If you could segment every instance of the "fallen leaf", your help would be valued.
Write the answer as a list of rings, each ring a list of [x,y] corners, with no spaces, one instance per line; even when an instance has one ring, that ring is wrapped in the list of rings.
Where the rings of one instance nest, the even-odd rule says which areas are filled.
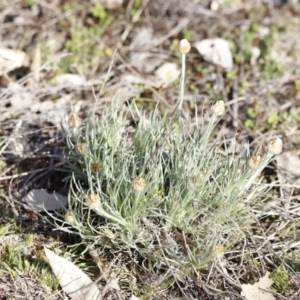
[[[229,45],[228,41],[225,40],[220,38],[217,38],[213,39],[206,39],[195,43],[194,46],[197,50],[203,57],[205,60],[209,62],[219,66],[227,70],[231,70],[233,67],[233,60],[231,51]]]
[[[30,108],[33,104],[35,102],[36,98],[32,93],[20,90],[19,92],[17,89],[11,88],[12,92],[11,96],[9,100],[10,100],[11,107],[15,108],[16,111]]]
[[[87,84],[87,83],[86,79],[82,76],[75,74],[63,74],[56,76],[54,80],[57,81],[55,82],[62,85],[66,84],[67,85],[83,85]]]
[[[9,138],[9,143],[7,145],[7,150],[11,151],[11,152],[20,157],[24,156],[24,152],[29,150],[30,148],[27,139],[24,138],[24,134],[29,131],[29,126],[28,122],[20,120],[19,120],[14,124],[13,133],[10,139]]]
[[[242,290],[241,295],[245,297],[248,300],[275,300],[275,297],[274,297],[270,288],[273,283],[272,279],[269,278],[269,272],[267,272],[265,276],[261,278],[260,278],[259,282],[256,283],[252,285],[250,284],[242,284],[241,286]]]
[[[165,88],[178,79],[181,73],[180,69],[178,68],[177,64],[173,63],[164,63],[163,65],[158,68],[155,72],[155,83],[156,87],[160,87]]]
[[[61,97],[56,100],[45,100],[47,101],[33,103],[33,104],[30,108],[30,115],[36,116],[38,112],[39,119],[40,117],[45,121],[47,121],[55,126],[61,126],[62,122],[66,116],[66,115],[70,114],[70,107],[72,107],[72,113],[77,113],[80,109],[83,103],[83,101],[75,99],[77,100],[72,99],[73,95],[71,94],[65,94],[63,93]]]
[[[0,47],[0,75],[6,74],[11,71],[18,68],[23,67],[25,67],[29,65],[29,58],[27,54],[25,52],[16,50],[12,50],[7,48]]]
[[[130,54],[130,64],[140,72],[142,73],[149,74],[153,72],[158,66],[160,66],[167,57],[163,55],[158,55],[160,54],[150,52],[151,47],[156,44],[157,40],[153,35],[151,29],[147,28],[142,28],[135,36],[130,46],[132,50]]]
[[[72,299],[79,300],[96,300],[101,299],[101,294],[95,283],[80,269],[75,265],[71,262],[57,255],[52,251],[46,248],[44,248],[45,253],[52,270],[55,275],[59,281],[60,284],[65,293]]]
[[[118,290],[118,291],[121,290],[118,283],[118,279],[117,278],[113,278],[107,282],[107,286],[109,289]]]
[[[250,63],[251,65],[255,65],[257,61],[261,54],[261,52],[259,48],[257,47],[252,47],[250,50],[251,54]]]
[[[123,4],[123,0],[93,0],[93,3],[100,3],[104,8],[109,9],[115,9],[121,7]]]
[[[210,5],[210,9],[215,12],[216,11],[220,9],[223,5],[224,4],[224,0],[213,0]]]
[[[282,187],[282,192],[289,196],[292,192],[293,186],[300,186],[300,150],[292,150],[290,151],[283,151],[280,155],[276,156],[277,169],[277,173],[280,184]],[[293,214],[292,209],[293,203],[289,201],[284,201],[284,208],[287,214]],[[279,203],[273,203],[271,202],[273,206],[279,205]]]
[[[31,190],[23,199],[23,202],[25,202],[25,206],[32,211],[36,212],[49,211],[58,209],[63,207],[67,205],[68,199],[67,197],[57,193],[50,194],[44,190],[33,189],[35,190]]]
[[[278,172],[278,177],[281,184],[283,185],[287,183],[295,185],[300,185],[300,150],[293,150],[291,151],[285,151],[276,157],[277,166],[279,171]]]

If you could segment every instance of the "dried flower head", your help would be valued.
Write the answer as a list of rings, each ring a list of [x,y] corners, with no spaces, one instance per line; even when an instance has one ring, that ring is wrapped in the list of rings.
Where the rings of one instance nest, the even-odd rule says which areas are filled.
[[[178,46],[178,50],[183,54],[185,54],[189,52],[191,48],[191,44],[189,43],[187,39],[183,39],[179,42]]]
[[[171,149],[171,145],[169,141],[168,140],[164,143],[163,148],[163,149],[166,153],[170,153]]]
[[[216,255],[218,259],[219,257],[219,259],[223,257],[225,250],[224,246],[218,245],[220,246],[216,246]]]
[[[87,146],[86,148],[86,143],[77,143],[76,148],[77,153],[82,154],[86,152]]]
[[[74,215],[71,211],[67,211],[65,215],[65,219],[67,223],[71,224],[75,224],[76,223],[76,219]]]
[[[224,114],[226,109],[225,110],[225,105],[223,100],[219,100],[221,101],[218,101],[214,104],[212,105],[211,109],[214,115],[219,116],[223,115]]]
[[[207,170],[205,169],[203,169],[200,173],[199,175],[195,175],[190,178],[190,181],[192,185],[197,185],[206,174],[207,174]]]
[[[193,175],[192,177],[191,175],[190,181],[192,185],[197,185],[195,184],[199,183],[199,176],[195,175]]]
[[[248,163],[250,167],[250,168],[254,169],[258,169],[259,165],[260,166],[262,159],[260,156],[254,156],[252,157],[251,157]]]
[[[200,178],[202,178],[207,174],[207,170],[205,168],[201,170],[203,171],[200,172]]]
[[[133,185],[133,189],[137,192],[141,192],[145,189],[146,185],[146,182],[144,178],[140,177],[138,178],[135,180],[134,179]]]
[[[88,207],[92,209],[95,209],[99,208],[100,204],[100,197],[96,194],[89,194],[86,201]]]
[[[91,170],[92,174],[96,174],[100,172],[102,168],[101,169],[101,164],[99,163],[93,162],[95,163],[91,163]]]
[[[271,140],[268,144],[268,149],[269,153],[273,154],[274,155],[279,154],[281,153],[283,148],[283,144],[282,139],[278,138],[277,138],[273,140]]]
[[[81,124],[82,120],[77,114],[71,114],[68,119],[68,123],[69,127],[74,129],[78,128]]]

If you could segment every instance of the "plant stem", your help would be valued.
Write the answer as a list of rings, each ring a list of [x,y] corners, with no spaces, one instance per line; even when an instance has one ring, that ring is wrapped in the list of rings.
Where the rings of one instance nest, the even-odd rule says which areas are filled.
[[[184,95],[185,83],[185,77],[186,59],[186,54],[183,53],[182,56],[182,72],[180,82],[180,90],[179,107],[179,115],[181,118],[182,114],[182,107]]]

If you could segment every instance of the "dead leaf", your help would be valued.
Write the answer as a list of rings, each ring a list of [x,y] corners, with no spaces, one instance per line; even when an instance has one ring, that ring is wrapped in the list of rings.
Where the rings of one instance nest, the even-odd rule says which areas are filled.
[[[27,140],[24,138],[24,134],[29,130],[29,126],[28,122],[20,120],[18,120],[14,125],[13,134],[12,134],[8,144],[7,145],[7,150],[11,151],[11,152],[20,157],[24,156],[24,152],[30,149],[30,147]]]
[[[220,38],[217,38],[213,39],[206,39],[195,43],[194,46],[197,50],[203,57],[206,61],[207,61],[223,68],[227,70],[231,70],[233,67],[233,60],[231,51],[229,45],[228,41],[225,40]]]
[[[177,64],[173,63],[165,63],[159,67],[155,72],[155,83],[156,87],[159,87],[166,88],[172,83],[178,79],[181,73],[180,69],[178,68]]]
[[[291,195],[293,187],[300,186],[300,150],[293,150],[289,151],[285,151],[276,157],[278,178],[281,186],[282,186],[282,190],[285,195]],[[286,213],[290,213],[293,214],[293,210],[292,208],[293,204],[289,201],[285,201],[284,206]],[[279,205],[280,204],[275,202],[271,205]]]
[[[155,53],[150,52],[151,47],[157,43],[157,39],[153,35],[151,29],[147,28],[142,28],[135,36],[130,46],[132,50],[130,54],[130,64],[140,72],[142,73],[149,74],[153,72],[158,66],[160,66],[167,57],[163,55]]]
[[[12,107],[16,110],[15,111],[28,109],[29,108],[31,107],[36,99],[36,98],[32,93],[20,90],[18,92],[17,88],[13,87],[12,89],[11,87],[12,93],[12,94],[10,98],[9,98],[11,106]]]
[[[272,293],[271,288],[271,286],[273,283],[272,279],[269,278],[269,272],[267,272],[265,276],[261,278],[260,278],[259,282],[258,282],[253,285],[249,284],[242,284],[241,286],[242,290],[241,295],[245,297],[248,300],[275,300],[275,298]]]
[[[118,279],[116,278],[112,278],[112,279],[108,281],[107,286],[111,289],[119,291],[121,290],[118,283]]]
[[[58,209],[64,207],[68,203],[68,199],[67,197],[57,193],[50,194],[43,190],[34,189],[29,192],[23,199],[26,205],[26,207],[32,211],[36,212],[49,211]]]
[[[250,50],[251,54],[250,63],[252,66],[256,64],[257,61],[261,54],[261,52],[259,48],[257,47],[252,47]]]
[[[82,76],[75,74],[62,74],[57,76],[56,76],[54,80],[59,84],[64,85],[83,85],[87,84],[87,83],[86,79]]]
[[[93,0],[93,3],[100,3],[104,8],[109,9],[115,9],[121,7],[123,4],[123,0]]]
[[[29,110],[31,116],[36,116],[36,112],[38,117],[44,119],[42,120],[47,121],[55,126],[61,126],[64,119],[66,115],[70,114],[70,107],[72,107],[72,113],[78,113],[83,105],[83,101],[81,100],[73,99],[73,94],[66,94],[62,93],[62,95],[59,99],[55,100],[45,100],[47,101],[33,103]]]
[[[44,248],[45,253],[52,270],[55,275],[59,281],[61,286],[64,291],[71,299],[82,300],[96,300],[101,299],[101,295],[100,291],[90,278],[80,269],[75,265],[71,262],[57,255],[52,251],[46,248]]]
[[[210,5],[210,9],[215,12],[216,11],[220,9],[224,3],[224,0],[213,0]]]
[[[283,185],[287,183],[295,185],[300,185],[300,150],[293,150],[291,151],[285,151],[276,157],[277,166],[279,171],[278,172],[278,177],[281,184]]]
[[[24,52],[23,51],[13,50],[6,48],[0,47],[0,75],[4,75],[13,70],[22,67],[27,67],[29,64],[29,59],[28,55]]]

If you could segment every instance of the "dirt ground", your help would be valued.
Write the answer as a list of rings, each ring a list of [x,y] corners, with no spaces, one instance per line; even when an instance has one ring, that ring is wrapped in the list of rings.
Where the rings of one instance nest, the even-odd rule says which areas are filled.
[[[15,247],[28,240],[28,234],[34,239],[26,254],[21,246],[22,254],[32,265],[41,255],[43,244],[64,249],[77,242],[76,238],[56,231],[46,220],[47,216],[24,208],[23,197],[33,189],[45,189],[50,193],[55,191],[63,195],[68,195],[68,182],[62,181],[65,176],[63,155],[66,144],[66,118],[73,112],[84,118],[94,109],[100,116],[104,106],[116,98],[120,107],[126,107],[132,100],[150,112],[157,104],[161,112],[173,112],[177,103],[181,61],[177,46],[179,41],[184,38],[190,41],[192,48],[186,59],[186,89],[183,106],[185,120],[191,124],[195,123],[195,107],[199,111],[206,110],[217,100],[224,100],[229,112],[219,125],[215,141],[229,140],[237,136],[250,143],[250,147],[279,136],[283,140],[284,152],[263,172],[267,182],[278,181],[270,196],[263,218],[258,218],[252,229],[245,233],[245,241],[237,246],[235,251],[225,254],[224,262],[211,275],[207,269],[197,275],[201,283],[185,281],[155,295],[151,299],[246,299],[241,296],[241,284],[255,283],[268,271],[273,274],[275,299],[300,299],[300,122],[300,2],[296,0],[255,0],[251,1],[185,0],[74,1],[70,0],[0,0],[0,234],[3,244],[0,248],[0,299],[70,299],[59,287],[46,288],[39,280],[41,270],[10,265],[7,236],[13,237],[10,241]],[[234,65],[227,69],[212,63],[196,49],[201,40],[219,38],[228,41]],[[85,262],[85,270],[95,279],[97,274],[90,258],[72,253],[68,256],[79,264]],[[121,291],[107,293],[104,299],[129,299],[128,287],[121,287]],[[1,228],[9,228],[7,232],[2,233]],[[124,286],[129,283],[123,278]]]

